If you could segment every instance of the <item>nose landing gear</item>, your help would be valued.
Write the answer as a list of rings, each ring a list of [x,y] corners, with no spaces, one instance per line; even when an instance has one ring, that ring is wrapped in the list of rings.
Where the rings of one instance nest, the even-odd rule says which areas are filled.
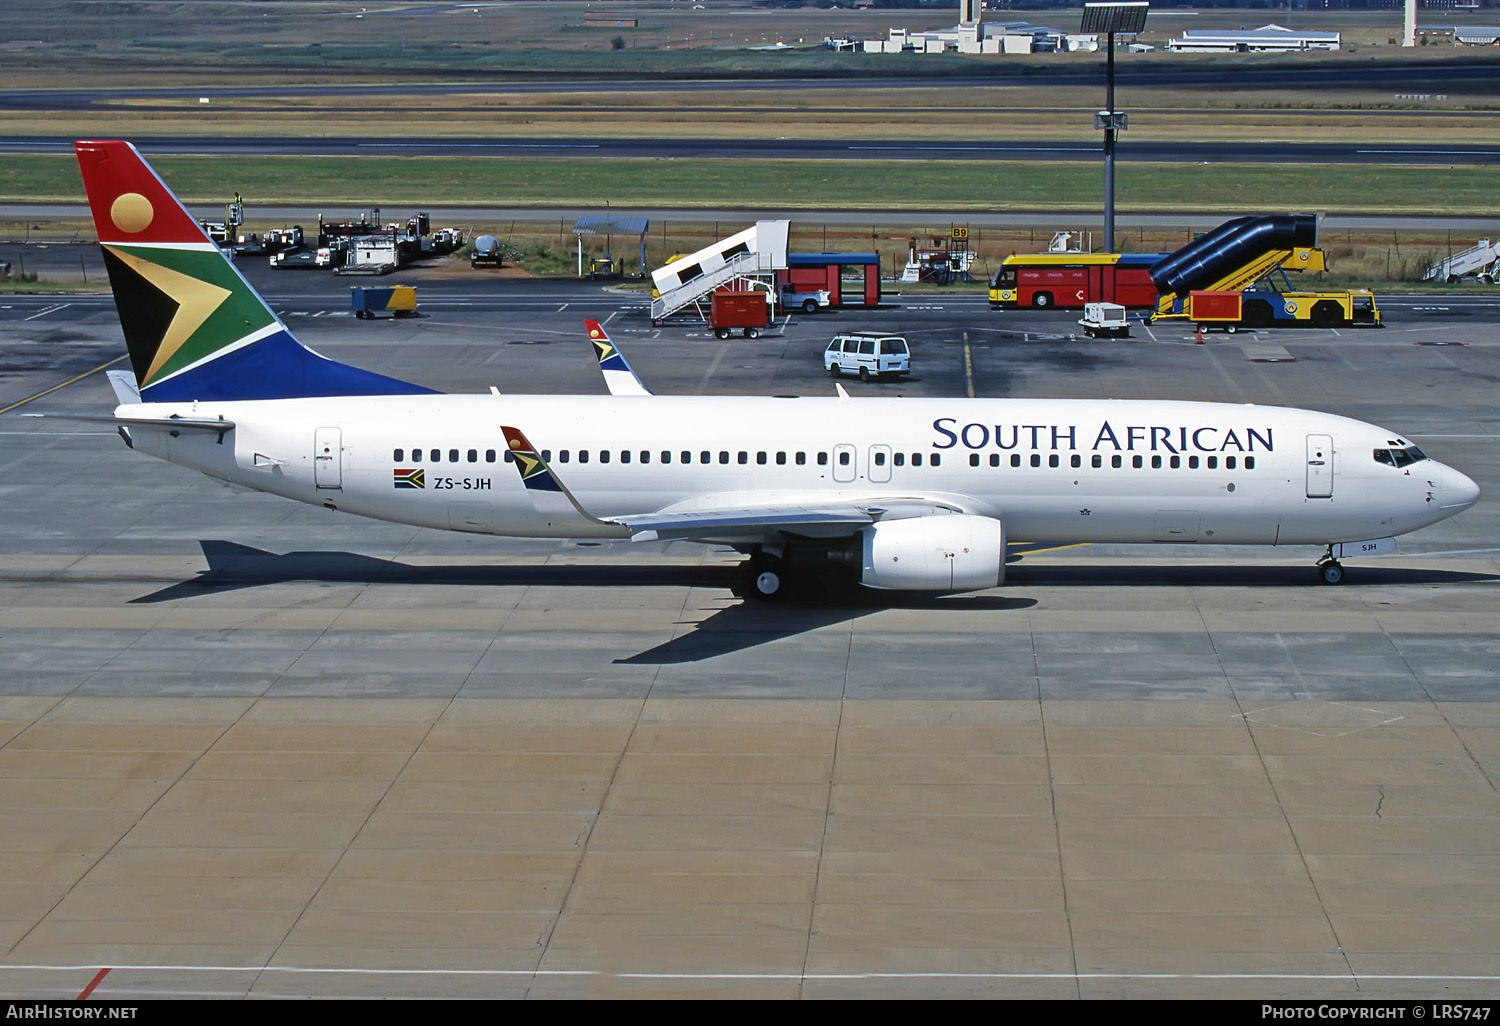
[[[1331,543],[1326,553],[1317,561],[1317,571],[1319,579],[1322,583],[1331,585],[1340,583],[1344,576],[1344,570],[1341,564],[1333,557]]]

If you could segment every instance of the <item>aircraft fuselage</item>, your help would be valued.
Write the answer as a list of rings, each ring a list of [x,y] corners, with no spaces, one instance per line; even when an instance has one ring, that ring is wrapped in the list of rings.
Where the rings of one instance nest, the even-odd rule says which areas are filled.
[[[1428,458],[1400,467],[1376,458],[1378,452],[1410,444],[1382,428],[1339,416],[1291,408],[1177,401],[1107,400],[476,395],[418,395],[136,405],[120,409],[137,416],[223,417],[237,426],[223,434],[133,428],[135,448],[241,486],[388,521],[511,536],[582,537],[625,533],[596,523],[559,524],[538,513],[508,460],[501,424],[521,425],[580,504],[596,517],[736,505],[748,507],[818,501],[894,502],[909,497],[1005,522],[1009,538],[1031,542],[1200,542],[1216,544],[1315,544],[1392,537],[1440,521],[1473,503],[1478,489],[1465,475]]]

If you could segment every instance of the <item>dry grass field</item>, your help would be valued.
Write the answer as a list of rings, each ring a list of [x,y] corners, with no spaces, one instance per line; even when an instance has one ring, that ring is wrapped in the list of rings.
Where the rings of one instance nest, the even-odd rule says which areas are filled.
[[[629,137],[938,139],[1097,143],[1091,117],[1102,101],[1102,55],[1085,53],[983,58],[840,54],[816,46],[825,36],[883,37],[892,25],[916,30],[952,25],[957,11],[774,9],[743,2],[647,0],[453,3],[446,0],[35,0],[14,6],[0,25],[7,89],[99,89],[95,102],[0,104],[0,135],[56,137],[337,136]],[[1116,193],[1121,210],[1313,210],[1421,213],[1494,211],[1500,176],[1494,167],[1383,168],[1215,164],[1183,167],[1129,163],[1130,141],[1425,140],[1436,146],[1495,138],[1500,96],[1441,68],[1473,53],[1454,46],[1422,46],[1419,56],[1437,65],[1415,76],[1405,69],[1398,12],[1296,12],[1295,27],[1341,30],[1344,52],[1281,58],[1166,54],[1160,44],[1187,28],[1256,26],[1286,15],[1262,10],[1187,11],[1153,10],[1143,39],[1158,50],[1121,56],[1119,104],[1131,113]],[[800,161],[768,154],[757,162],[676,161],[669,179],[654,160],[344,159],[330,175],[327,162],[308,158],[237,159],[165,157],[158,164],[185,199],[212,203],[240,191],[251,204],[312,203],[347,206],[540,205],[574,211],[604,204],[683,208],[686,226],[693,206],[950,210],[1097,211],[1101,176],[1096,164]],[[2,157],[7,199],[78,200],[78,182],[68,157]],[[1436,239],[1389,240],[1349,238],[1342,265],[1375,280],[1408,276],[1412,254],[1447,242]],[[1389,65],[1391,72],[1314,90],[1235,74],[1280,60],[1337,71]],[[545,224],[509,229],[537,268],[559,260]],[[1222,67],[1208,86],[1155,85],[1152,70]],[[906,234],[870,226],[849,243],[904,251]],[[995,13],[1071,29],[1072,11]],[[796,89],[746,88],[740,83],[791,74],[810,80]],[[176,97],[109,97],[110,88],[180,88]],[[604,12],[638,20],[635,26],[587,27],[584,16]],[[982,74],[999,60],[1022,84],[983,85]],[[393,85],[372,96],[318,90],[325,85]],[[985,258],[999,259],[1015,241],[994,237],[981,247]],[[74,228],[59,223],[22,229],[65,238]],[[663,238],[652,244],[676,252],[692,242]],[[774,53],[746,49],[777,41],[795,48]],[[1169,243],[1140,238],[1130,248],[1156,249]],[[261,86],[253,96],[233,96],[231,86]]]

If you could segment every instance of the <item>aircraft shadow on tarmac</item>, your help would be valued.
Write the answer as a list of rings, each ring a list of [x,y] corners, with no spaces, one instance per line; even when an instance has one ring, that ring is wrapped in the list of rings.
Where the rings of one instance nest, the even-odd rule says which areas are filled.
[[[997,596],[938,597],[908,593],[882,593],[859,589],[826,589],[812,586],[806,596],[767,604],[747,597],[743,572],[738,567],[665,565],[455,565],[419,566],[342,551],[299,551],[279,554],[228,541],[200,540],[200,546],[209,568],[193,578],[131,600],[132,604],[170,602],[243,589],[293,582],[392,585],[622,587],[654,585],[727,589],[742,600],[709,613],[703,620],[683,623],[693,629],[647,651],[614,661],[624,664],[692,663],[856,619],[888,608],[1015,611],[1036,605],[1034,599]]]
[[[802,595],[768,603],[747,597],[745,576],[738,567],[666,565],[452,565],[419,566],[343,551],[297,551],[279,554],[228,541],[203,539],[200,544],[209,568],[194,577],[132,600],[132,604],[169,602],[242,589],[294,582],[367,584],[476,586],[633,587],[654,585],[727,589],[741,600],[710,612],[701,620],[680,622],[688,631],[646,651],[614,661],[620,664],[668,664],[698,662],[893,609],[1008,612],[1033,608],[1037,599],[1017,596],[977,595],[945,596],[811,585]],[[1016,554],[1008,562],[1006,587],[1103,587],[1130,586],[1315,588],[1313,567],[1182,563],[1059,566],[1028,565]],[[1370,586],[1497,583],[1500,575],[1362,564],[1350,568],[1342,588]]]

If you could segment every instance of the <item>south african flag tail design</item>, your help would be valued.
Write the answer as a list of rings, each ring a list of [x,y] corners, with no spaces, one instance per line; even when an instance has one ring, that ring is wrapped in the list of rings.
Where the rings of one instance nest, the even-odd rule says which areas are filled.
[[[292,398],[296,397],[419,394],[432,390],[329,360],[302,345],[229,261],[135,149],[124,141],[79,141],[75,149],[139,391],[143,402]]]
[[[513,461],[535,509],[550,527],[575,529],[584,525],[602,526],[618,531],[618,525],[608,524],[589,514],[556,476],[538,450],[534,448],[519,429],[502,425],[502,431]]]
[[[616,348],[599,322],[591,319],[585,319],[585,326],[610,393],[617,396],[628,395],[643,396],[651,394],[644,386],[623,356]]]

